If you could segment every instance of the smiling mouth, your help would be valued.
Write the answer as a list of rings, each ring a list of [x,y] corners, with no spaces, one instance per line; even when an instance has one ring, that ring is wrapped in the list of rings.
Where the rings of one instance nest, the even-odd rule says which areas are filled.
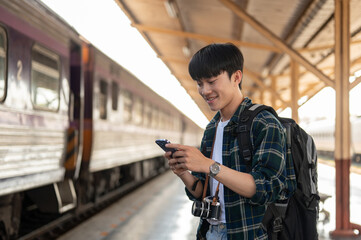
[[[212,103],[216,98],[217,97],[212,97],[210,98],[206,98],[206,102],[208,103]]]

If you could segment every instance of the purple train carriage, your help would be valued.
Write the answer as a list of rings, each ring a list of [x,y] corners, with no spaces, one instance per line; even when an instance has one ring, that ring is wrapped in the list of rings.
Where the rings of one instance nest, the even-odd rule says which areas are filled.
[[[202,130],[172,105],[151,90],[129,72],[79,36],[75,30],[39,1],[0,0],[0,239],[14,239],[26,233],[26,219],[32,219],[36,216],[52,216],[52,219],[68,213],[76,214],[117,192],[124,192],[166,170],[166,164],[162,150],[155,145],[154,140],[158,138],[167,138],[172,141],[196,146],[200,143]]]

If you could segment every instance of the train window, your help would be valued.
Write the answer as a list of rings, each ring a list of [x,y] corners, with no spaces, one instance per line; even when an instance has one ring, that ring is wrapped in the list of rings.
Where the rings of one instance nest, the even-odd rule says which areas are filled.
[[[117,110],[118,108],[118,101],[119,91],[119,87],[117,83],[116,82],[112,82],[111,92],[112,96],[112,108],[113,110]]]
[[[152,106],[148,103],[146,102],[144,106],[144,125],[148,127],[150,127],[152,124]]]
[[[31,74],[31,95],[32,101],[35,107],[40,109],[56,111],[59,106],[59,98],[60,76],[60,60],[59,56],[48,50],[38,45],[35,45],[32,50],[32,56],[31,65],[32,69]]]
[[[6,79],[6,70],[7,48],[6,50],[7,44],[6,39],[6,34],[4,29],[0,27],[0,100],[3,100],[5,97]]]
[[[171,114],[170,116],[169,112],[166,112],[166,120],[168,128],[168,129],[172,130],[173,128],[173,122],[171,118]]]
[[[134,124],[136,125],[140,125],[142,124],[143,116],[143,102],[141,98],[137,97],[134,100]]]
[[[159,121],[159,111],[158,109],[154,107],[152,112],[152,116],[151,127],[155,129],[158,127]]]
[[[99,99],[99,115],[100,119],[106,119],[107,117],[107,104],[108,88],[108,84],[105,80],[101,79],[99,83],[100,83],[99,88],[100,86]]]
[[[168,129],[166,118],[166,114],[162,111],[159,111],[159,121],[161,127],[163,127],[161,128],[165,130]]]
[[[176,117],[174,117],[172,116],[173,129],[179,131],[177,130],[181,130],[181,123],[180,119],[179,119]]]
[[[124,103],[123,110],[123,118],[124,122],[130,122],[132,119],[132,110],[133,106],[132,95],[130,92],[126,91],[124,91],[122,95],[123,97],[123,105]]]
[[[171,130],[175,129],[175,123],[172,119],[171,115],[168,115],[168,121],[170,129],[173,129]]]

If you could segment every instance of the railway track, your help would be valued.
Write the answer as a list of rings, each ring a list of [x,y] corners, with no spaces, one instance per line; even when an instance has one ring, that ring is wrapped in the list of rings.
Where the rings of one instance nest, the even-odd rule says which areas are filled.
[[[104,196],[97,198],[94,203],[88,203],[88,204],[76,209],[76,211],[67,213],[62,215],[56,214],[47,214],[41,213],[35,209],[29,209],[26,215],[22,216],[24,221],[19,235],[19,240],[44,240],[55,239],[86,220],[87,219],[93,216],[113,203],[144,184],[150,180],[160,175],[160,174],[153,176],[136,183],[132,182],[128,183]]]

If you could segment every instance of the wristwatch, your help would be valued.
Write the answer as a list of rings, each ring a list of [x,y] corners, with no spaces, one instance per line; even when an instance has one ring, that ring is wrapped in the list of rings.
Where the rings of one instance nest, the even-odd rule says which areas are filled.
[[[220,171],[221,167],[220,169],[220,164],[217,162],[213,163],[209,168],[209,176],[214,178]]]

